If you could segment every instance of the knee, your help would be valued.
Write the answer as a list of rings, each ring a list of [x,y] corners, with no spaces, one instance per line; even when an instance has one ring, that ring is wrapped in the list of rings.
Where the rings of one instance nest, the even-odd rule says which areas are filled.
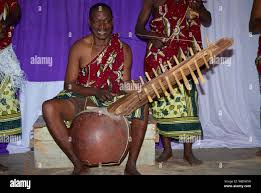
[[[42,105],[42,112],[45,117],[48,116],[52,115],[55,111],[55,105],[53,101],[51,100],[47,100],[49,101],[45,101]]]

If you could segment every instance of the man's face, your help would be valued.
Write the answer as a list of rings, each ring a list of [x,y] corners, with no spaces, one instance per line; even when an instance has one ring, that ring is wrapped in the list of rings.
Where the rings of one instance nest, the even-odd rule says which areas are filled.
[[[109,38],[112,33],[113,25],[112,21],[112,17],[110,13],[106,8],[103,8],[99,10],[95,10],[91,16],[90,21],[90,25],[94,36],[99,39],[102,40]]]

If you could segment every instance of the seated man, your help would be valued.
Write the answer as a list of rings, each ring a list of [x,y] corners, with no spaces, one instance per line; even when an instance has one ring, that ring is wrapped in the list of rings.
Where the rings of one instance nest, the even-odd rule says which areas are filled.
[[[50,133],[56,142],[72,162],[74,166],[73,174],[80,174],[81,172],[88,171],[88,166],[85,165],[78,159],[73,151],[69,138],[69,132],[63,120],[72,120],[76,114],[85,109],[86,106],[106,106],[108,101],[114,101],[114,98],[121,94],[121,84],[125,81],[130,80],[130,76],[132,60],[132,55],[131,48],[126,44],[120,41],[117,34],[112,34],[113,25],[112,18],[112,10],[107,4],[99,3],[91,7],[89,14],[89,22],[92,32],[91,34],[76,42],[70,50],[66,75],[64,86],[64,90],[54,99],[47,101],[43,103],[43,115]],[[144,108],[140,115],[144,118],[136,117],[132,118],[131,131],[132,140],[129,151],[129,155],[125,170],[125,174],[140,174],[136,168],[136,162],[144,137],[147,125],[148,108]]]

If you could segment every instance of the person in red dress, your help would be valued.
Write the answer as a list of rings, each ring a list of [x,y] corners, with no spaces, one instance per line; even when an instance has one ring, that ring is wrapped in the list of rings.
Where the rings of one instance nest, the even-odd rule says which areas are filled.
[[[210,26],[211,22],[211,14],[204,6],[202,0],[144,0],[142,9],[139,15],[136,25],[136,35],[143,39],[148,40],[147,50],[145,58],[145,70],[151,78],[161,73],[161,63],[164,68],[168,68],[168,63],[171,63],[173,67],[176,63],[174,56],[181,62],[183,52],[187,57],[190,48],[196,51],[197,47],[195,42],[201,46],[201,33],[200,29],[201,25]],[[157,122],[157,127],[162,140],[164,149],[162,153],[157,159],[158,162],[164,162],[172,157],[171,141],[170,138],[172,138],[178,142],[184,144],[184,160],[192,165],[196,165],[202,162],[196,158],[192,152],[192,143],[202,136],[202,131],[200,122],[198,117],[197,102],[197,91],[194,83],[190,80],[191,90],[187,92],[184,88],[174,88],[172,96],[160,97],[157,101],[153,102],[151,107],[153,116]],[[149,32],[146,28],[146,24],[151,16]]]

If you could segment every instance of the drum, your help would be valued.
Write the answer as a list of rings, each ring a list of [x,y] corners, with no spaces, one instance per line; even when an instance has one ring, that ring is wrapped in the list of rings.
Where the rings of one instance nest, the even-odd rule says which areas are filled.
[[[82,162],[91,166],[99,165],[101,164],[105,165],[120,164],[127,154],[128,150],[130,135],[129,129],[130,127],[128,121],[125,117],[112,115],[108,112],[106,108],[94,108],[94,109],[81,112],[74,119],[71,126],[71,133],[72,143],[73,149],[76,155]]]

